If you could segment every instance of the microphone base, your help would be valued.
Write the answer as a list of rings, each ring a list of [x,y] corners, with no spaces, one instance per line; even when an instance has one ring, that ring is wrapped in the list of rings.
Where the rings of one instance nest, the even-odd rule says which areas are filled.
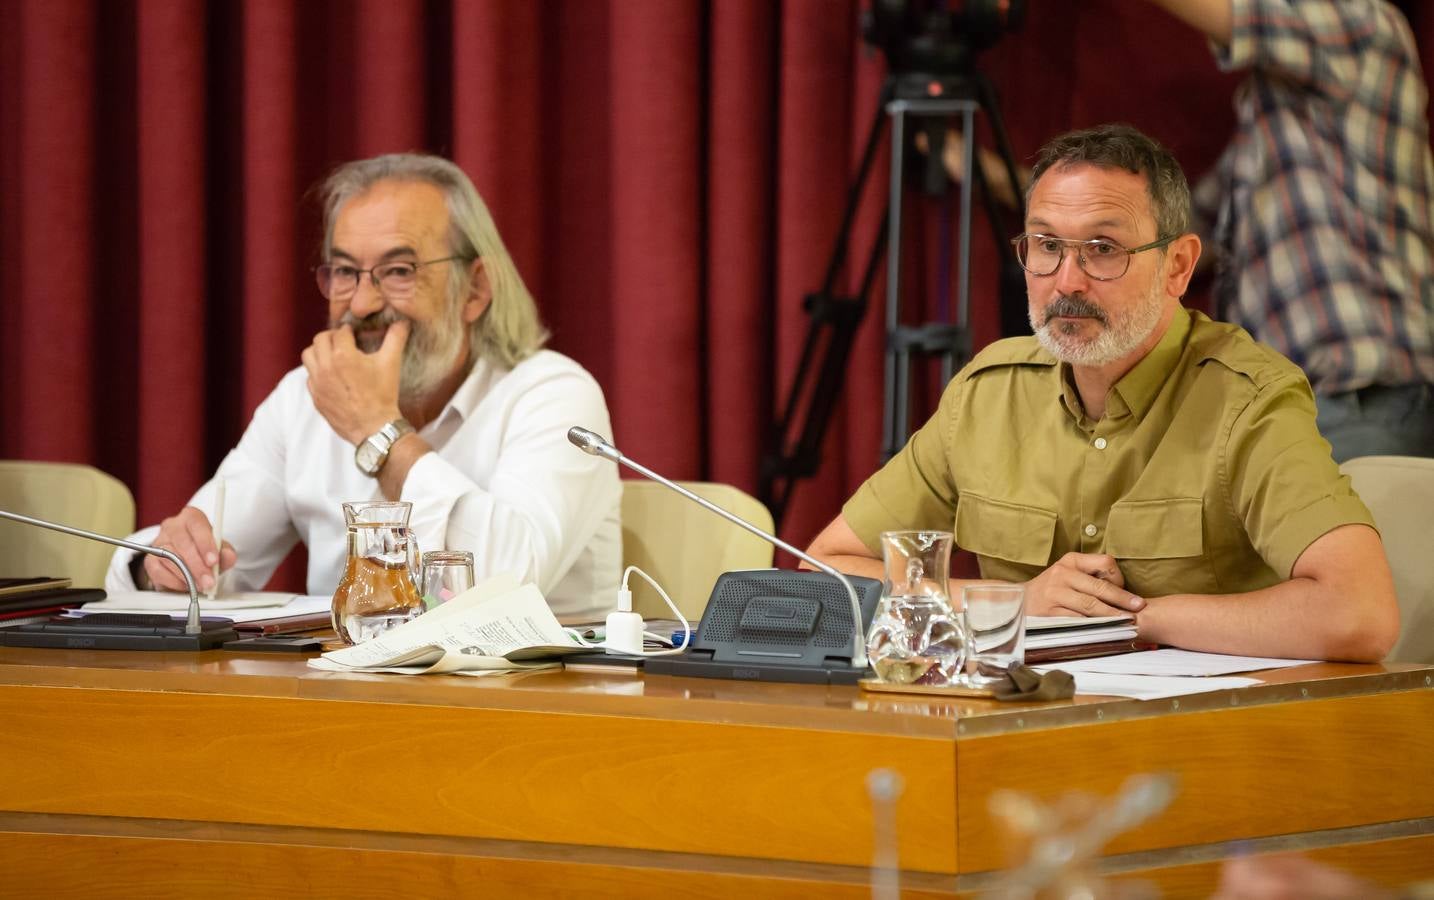
[[[861,622],[853,623],[850,597],[843,582],[825,573],[777,570],[749,570],[723,573],[717,580],[690,647],[681,654],[648,658],[644,666],[647,674],[806,684],[856,684],[868,674],[868,669],[853,667],[853,635],[867,633],[879,602],[882,582],[853,575],[848,580],[860,598]]]
[[[166,615],[103,613],[80,617],[55,619],[0,629],[0,646],[72,649],[184,651],[218,649],[224,642],[239,639],[231,620],[226,618],[202,618],[200,634],[186,634],[184,618]]]
[[[736,663],[683,654],[671,656],[651,657],[644,662],[646,675],[665,675],[732,680],[813,684],[843,684],[856,685],[870,671],[844,664],[791,666],[764,662]]]

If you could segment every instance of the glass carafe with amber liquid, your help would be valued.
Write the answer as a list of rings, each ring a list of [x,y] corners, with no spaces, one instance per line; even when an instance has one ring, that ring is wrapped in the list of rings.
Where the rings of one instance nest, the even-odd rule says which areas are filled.
[[[367,501],[342,503],[347,530],[347,567],[333,598],[331,623],[339,637],[347,644],[362,643],[421,614],[425,608],[416,586],[420,556],[416,539],[408,526],[412,503],[396,501]]]

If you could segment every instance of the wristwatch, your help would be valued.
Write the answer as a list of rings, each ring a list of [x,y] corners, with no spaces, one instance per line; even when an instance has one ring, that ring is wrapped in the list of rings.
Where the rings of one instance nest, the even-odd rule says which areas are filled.
[[[416,430],[405,418],[399,418],[385,424],[382,428],[359,443],[355,449],[354,459],[356,467],[364,474],[371,477],[376,477],[386,462],[392,447],[401,437]]]

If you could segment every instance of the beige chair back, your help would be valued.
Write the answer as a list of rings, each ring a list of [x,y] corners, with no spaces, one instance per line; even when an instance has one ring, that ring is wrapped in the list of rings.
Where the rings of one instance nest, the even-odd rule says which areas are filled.
[[[1341,465],[1341,471],[1350,477],[1354,488],[1371,512],[1379,529],[1393,573],[1401,614],[1401,634],[1387,661],[1434,663],[1434,459],[1398,456],[1370,456],[1349,460]]]
[[[0,460],[0,509],[121,538],[134,532],[135,508],[130,491],[120,480],[89,466],[73,464]],[[0,519],[0,577],[69,576],[76,587],[103,587],[105,574],[115,547],[58,532]]]
[[[622,521],[625,566],[634,564],[654,578],[695,625],[702,614],[718,576],[730,570],[771,568],[774,554],[773,546],[659,483],[629,480],[623,482]],[[730,485],[681,481],[682,487],[768,532],[773,530],[772,516],[760,501]],[[641,577],[634,574],[628,582],[633,591],[634,609],[649,619],[674,617],[661,598]]]

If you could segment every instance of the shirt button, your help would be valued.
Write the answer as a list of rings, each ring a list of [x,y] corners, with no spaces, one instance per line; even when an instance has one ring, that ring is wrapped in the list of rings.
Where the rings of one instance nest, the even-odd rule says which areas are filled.
[[[1092,537],[1096,536],[1098,529],[1094,524],[1089,524],[1084,527],[1084,532],[1088,537]]]
[[[1104,437],[1097,437],[1094,441],[1094,447],[1099,450],[1102,450],[1106,448],[1108,443]]]

